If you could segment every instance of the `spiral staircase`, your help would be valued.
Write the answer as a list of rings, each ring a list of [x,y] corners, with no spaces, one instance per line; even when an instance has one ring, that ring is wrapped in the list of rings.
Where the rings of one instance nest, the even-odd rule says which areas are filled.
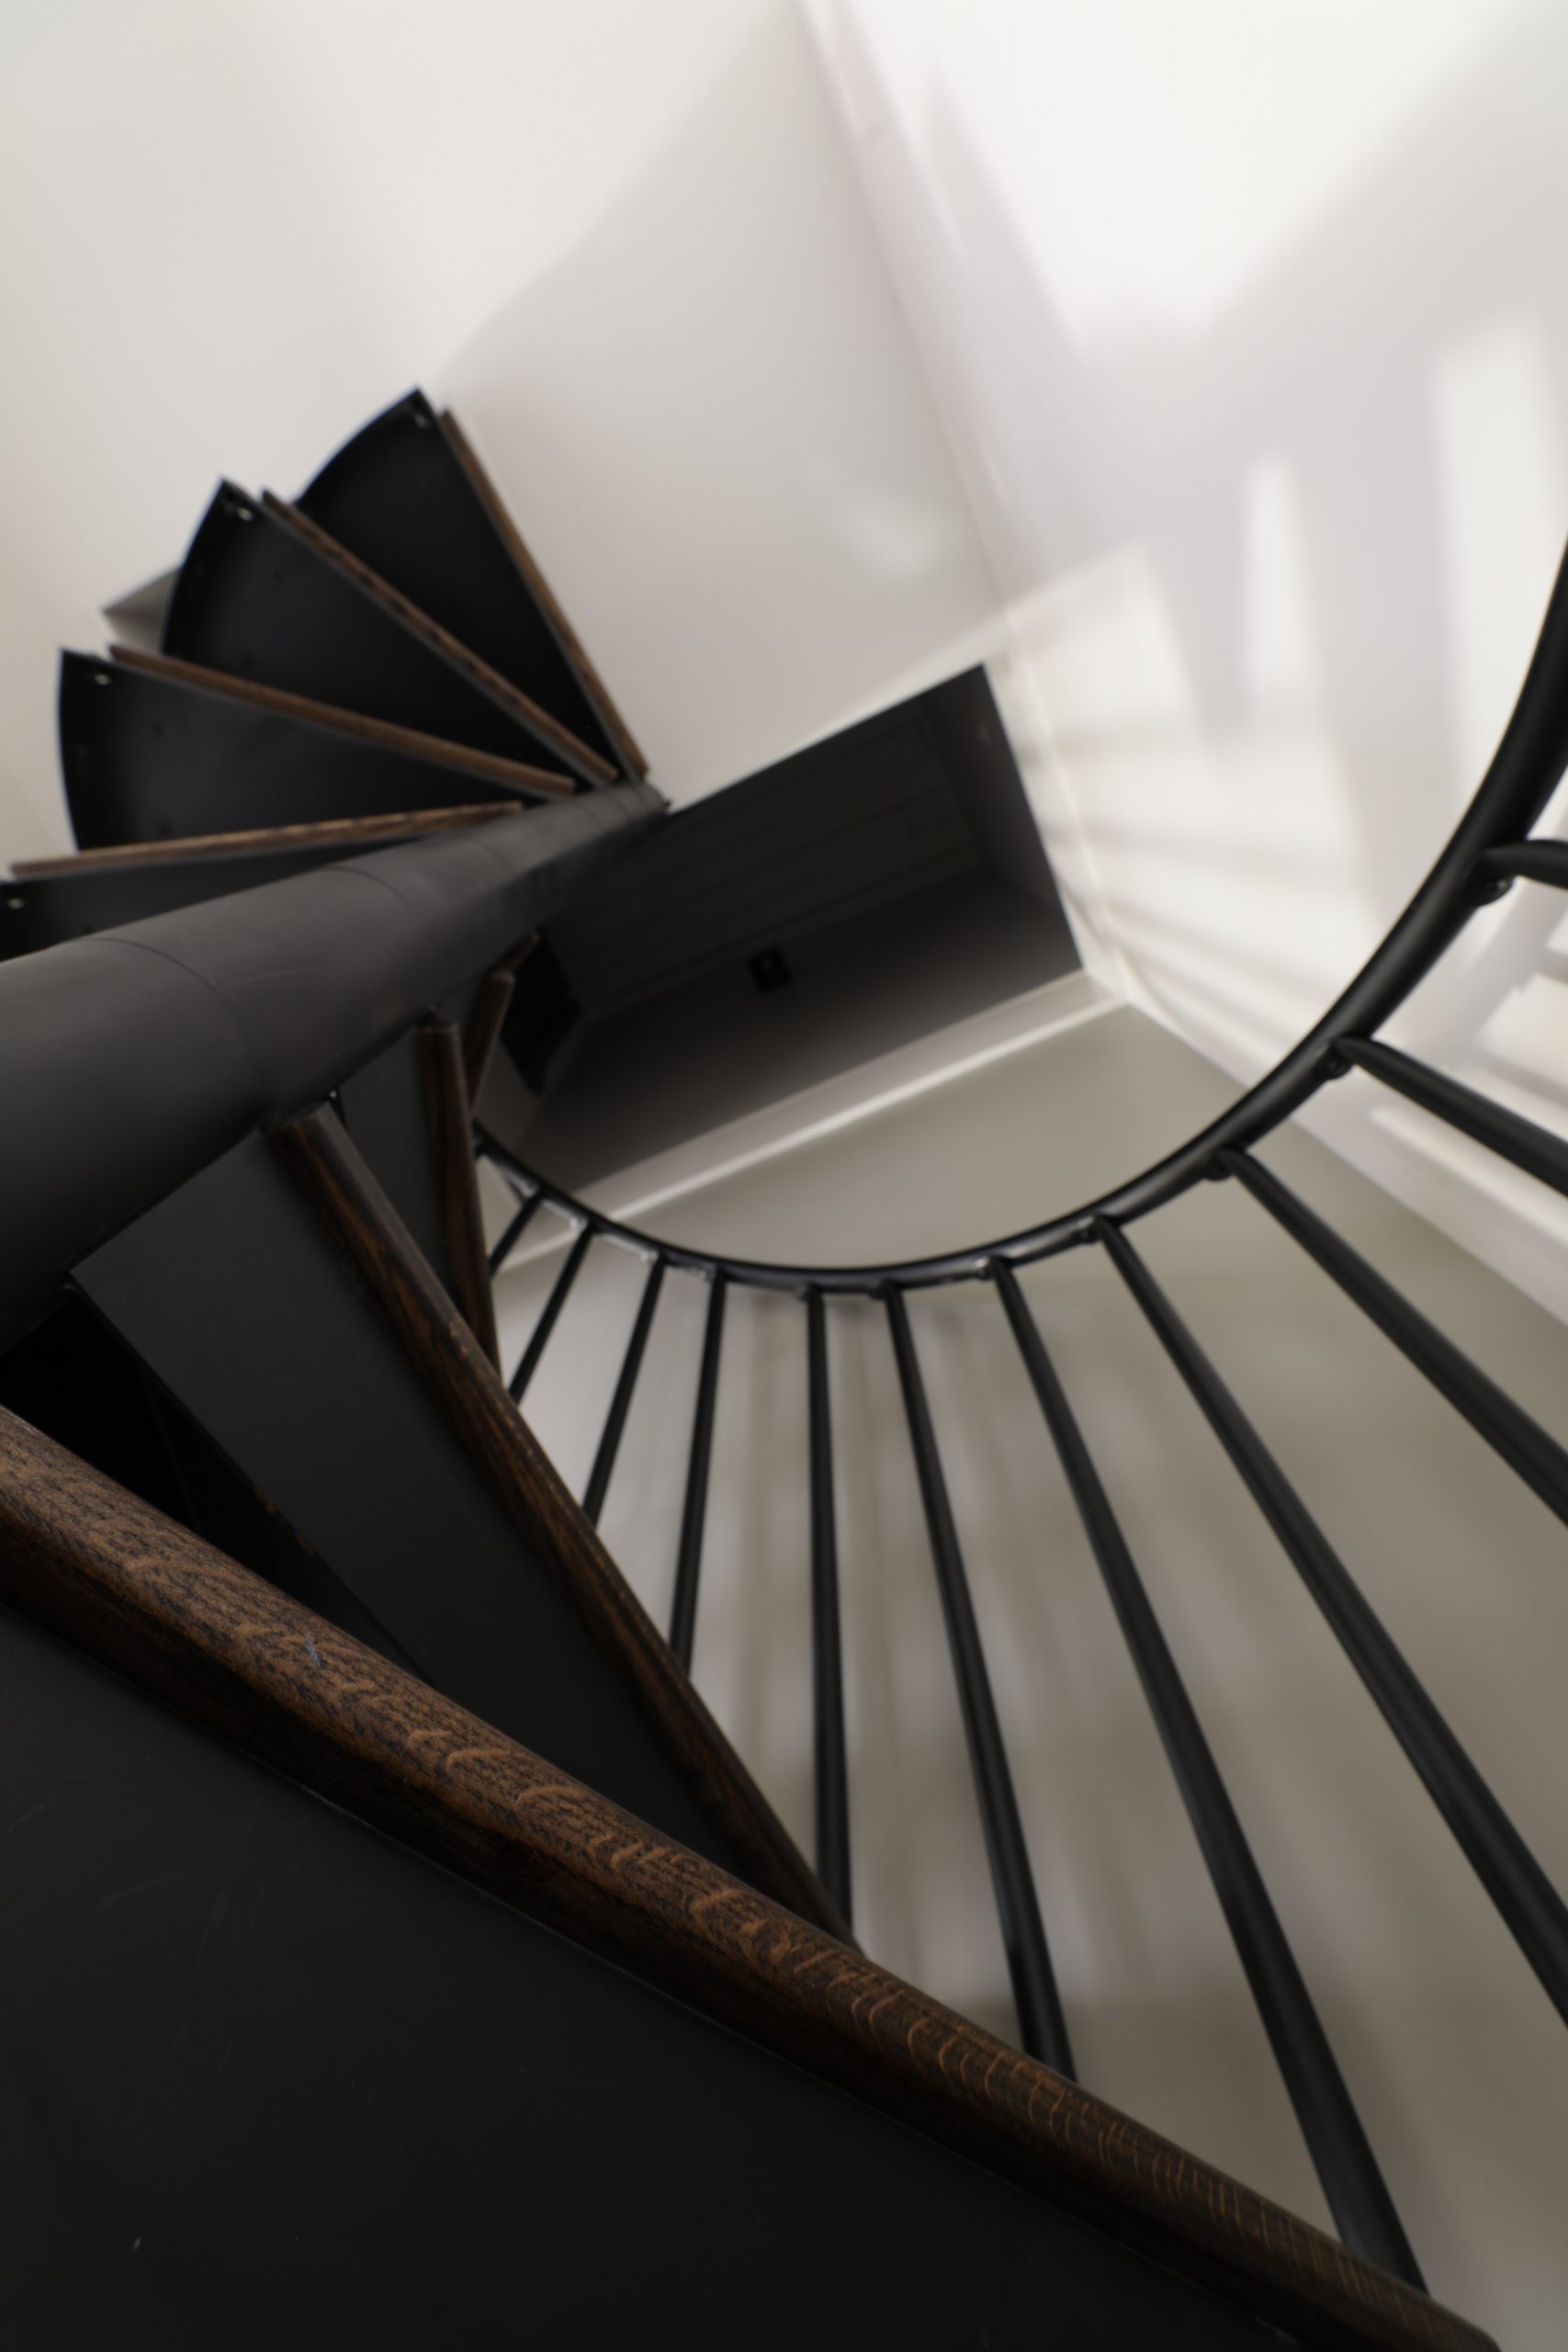
[[[633,739],[456,422],[414,393],[364,427],[292,503],[221,486],[173,585],[159,647],[63,657],[59,733],[76,855],[17,866],[3,904],[0,1046],[12,1118],[0,1227],[0,1635],[12,1930],[6,1939],[8,2225],[0,2301],[17,2346],[479,2343],[513,2331],[552,2345],[774,2343],[1477,2346],[1489,2339],[1433,2301],[1019,1272],[1069,1249],[1107,1253],[1552,2000],[1568,2018],[1568,1913],[1127,1230],[1201,1181],[1244,1186],[1561,1519],[1568,1519],[1568,1455],[1253,1153],[1320,1086],[1354,1065],[1562,1192],[1561,1142],[1379,1041],[1375,1033],[1478,910],[1517,879],[1568,887],[1568,850],[1528,838],[1568,759],[1568,591],[1560,583],[1507,736],[1459,829],[1393,932],[1301,1046],[1204,1134],[1075,1214],[937,1259],[861,1267],[770,1266],[674,1246],[573,1201],[528,1161],[525,1109],[564,1016],[539,927],[668,820]],[[908,1302],[952,1283],[993,1290],[1081,1518],[1340,2235],[1337,2244],[1079,2087]],[[851,1292],[886,1311],[1017,2007],[1013,2048],[877,1967],[853,1942],[828,1323]],[[810,1409],[816,1865],[804,1859],[690,1682],[728,1297],[742,1285],[795,1295]],[[706,1294],[669,1635],[650,1623],[596,1534],[662,1295],[685,1281]],[[585,1490],[570,1493],[520,1410],[591,1249],[632,1250],[648,1267]],[[518,1362],[499,1363],[491,1283],[546,1206],[575,1235]],[[486,1247],[476,1169],[486,1158],[515,1205]]]

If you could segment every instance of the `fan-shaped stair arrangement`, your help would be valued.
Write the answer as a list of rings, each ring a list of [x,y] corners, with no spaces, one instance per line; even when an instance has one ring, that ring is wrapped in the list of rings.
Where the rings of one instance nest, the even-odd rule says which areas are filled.
[[[369,424],[330,460],[296,503],[221,485],[197,528],[169,597],[158,653],[126,648],[62,658],[58,723],[67,803],[81,856],[18,864],[0,908],[0,954],[13,955],[310,869],[370,846],[645,777],[646,763],[460,429],[415,392]]]
[[[618,773],[639,777],[648,772],[642,755],[454,417],[438,415],[416,391],[379,417],[323,468],[299,501],[299,511],[524,695],[575,734],[581,744]]]
[[[488,1263],[478,1203],[474,1106],[493,1061],[526,1077],[563,1015],[538,926],[660,819],[634,742],[456,425],[412,394],[348,443],[294,505],[221,488],[172,593],[162,652],[65,656],[60,741],[79,854],[19,871],[6,891],[0,1070],[14,1140],[0,1164],[0,1721],[11,1930],[0,1943],[0,1989],[17,2096],[0,2114],[9,2182],[0,2302],[18,2345],[422,2346],[524,2332],[552,2344],[1204,2346],[1482,2347],[1487,2339],[1427,2298],[1373,2188],[1342,2247],[1106,2106],[1055,2068],[983,2032],[860,1954],[846,1923],[847,1856],[829,1836],[812,1871],[687,1679],[727,1285],[754,1279],[803,1294],[811,1340],[814,1590],[832,1599],[833,1510],[821,1275],[683,1256],[579,1213],[581,1234],[508,1391],[497,1362],[489,1277],[550,1189],[495,1148],[521,1204]],[[666,1267],[712,1283],[672,1641],[649,1623],[593,1527]],[[654,1260],[590,1492],[574,1499],[516,1409],[593,1238],[629,1241]],[[984,1748],[986,1689],[897,1269],[882,1270],[940,1568]],[[1018,1975],[1026,2040],[1049,2039],[1049,1966]],[[1040,1930],[1014,1854],[1009,1952]],[[1353,2182],[1365,2151],[1335,2110]]]
[[[62,662],[60,737],[68,802],[78,845],[84,850],[324,821],[360,821],[485,803],[499,809],[570,794],[573,783],[559,772],[468,748],[166,657],[118,649],[106,660],[71,653]]]

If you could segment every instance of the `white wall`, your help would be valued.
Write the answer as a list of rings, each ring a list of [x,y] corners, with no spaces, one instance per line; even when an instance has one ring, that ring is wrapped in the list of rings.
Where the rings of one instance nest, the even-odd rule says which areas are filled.
[[[1079,1252],[1031,1272],[1025,1282],[1432,2287],[1518,2352],[1555,2352],[1562,2340],[1562,2185],[1568,2177],[1568,2037],[1298,1580],[1100,1253]],[[911,1309],[1083,2080],[1107,2098],[1314,2220],[1325,2211],[1180,1804],[995,1299],[972,1287],[916,1299]],[[1144,1250],[1558,1885],[1568,1884],[1562,1702],[1568,1625],[1562,1529],[1268,1218],[1233,1187],[1206,1186],[1136,1229]],[[666,1237],[747,1253],[843,1261],[971,1243],[1073,1205],[1168,1147],[1234,1098],[1235,1085],[1144,1014],[1121,1007],[663,1202],[648,1221]],[[829,1308],[849,1707],[857,1930],[872,1953],[962,2009],[1010,2034],[1007,1980],[883,1310],[854,1300]],[[696,1680],[803,1842],[812,1834],[804,1312],[794,1298],[731,1293],[694,1659]],[[1554,1431],[1568,1440],[1562,1327],[1299,1132],[1265,1156]],[[668,1277],[603,1524],[606,1539],[660,1623],[667,1622],[706,1290],[692,1278]],[[644,1275],[638,1261],[598,1244],[543,1357],[525,1409],[578,1491],[587,1477]],[[518,1355],[561,1257],[537,1227],[498,1294],[505,1362]]]
[[[1011,633],[998,673],[1061,877],[1098,970],[1122,971],[1158,1016],[1249,1074],[1305,1025],[1378,934],[1451,820],[1511,694],[1562,534],[1565,14],[1509,0],[812,0],[811,13],[931,391],[923,389],[793,9],[783,0],[14,0],[0,22],[0,302],[10,365],[0,481],[0,854],[63,842],[50,714],[55,643],[96,639],[96,608],[177,556],[219,472],[292,489],[359,420],[416,379],[460,407],[672,792],[699,791],[975,654],[1006,598]],[[1526,2352],[1555,2342],[1567,2058],[1556,2023],[1104,1270],[1080,1257],[1031,1277],[1145,1568],[1436,2287]],[[1139,1698],[986,1298],[923,1301],[917,1322],[1087,2080],[1306,2212],[1321,2211]],[[1568,1876],[1555,1743],[1568,1608],[1558,1532],[1247,1206],[1207,1188],[1149,1233],[1149,1249],[1550,1867]],[[1025,1221],[1128,1170],[1228,1099],[1228,1084],[1134,1014],[1118,1013],[750,1170],[660,1212],[664,1229],[764,1250],[925,1247]],[[1002,2022],[1006,1990],[884,1334],[870,1308],[834,1316],[861,1915],[871,1949],[976,2014]],[[790,1303],[736,1301],[697,1675],[795,1826],[807,1822],[803,1366]],[[1564,1432],[1560,1329],[1306,1141],[1284,1139],[1280,1161],[1559,1431]],[[1519,986],[1555,917],[1522,900],[1494,916],[1461,989],[1405,1033],[1541,1102],[1558,978]],[[605,1531],[663,1613],[702,1300],[671,1285]],[[637,1268],[596,1254],[529,1405],[569,1469],[585,1471],[631,1309]],[[1467,1178],[1406,1151],[1395,1180],[1548,1295],[1559,1261],[1533,1254],[1531,1219],[1478,1221]],[[504,1320],[515,1346],[548,1268],[513,1276]]]
[[[460,408],[667,786],[681,797],[830,729],[867,703],[963,664],[994,623],[995,594],[800,23],[789,0],[453,0],[439,11],[399,0],[16,0],[0,14],[0,315],[6,328],[6,431],[0,450],[0,858],[66,846],[51,721],[56,644],[100,642],[99,608],[177,560],[220,473],[292,492],[348,432],[417,379]]]
[[[1319,1014],[1401,907],[1472,790],[1516,692],[1568,526],[1568,288],[1560,254],[1568,179],[1559,98],[1568,78],[1568,10],[1525,0],[806,0],[856,160],[1011,619],[1001,685],[1049,845],[1096,967],[1122,973],[1134,999],[1240,1077],[1257,1076]],[[1489,915],[1390,1035],[1565,1133],[1559,901],[1519,891]],[[1568,1224],[1558,1204],[1356,1077],[1314,1112],[1322,1133],[1517,1280],[1568,1314]]]

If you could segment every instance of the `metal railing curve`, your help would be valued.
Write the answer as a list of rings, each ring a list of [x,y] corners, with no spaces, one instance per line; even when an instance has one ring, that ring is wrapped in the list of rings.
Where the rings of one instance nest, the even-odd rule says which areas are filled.
[[[1208,1178],[1235,1179],[1395,1344],[1559,1519],[1568,1524],[1568,1453],[1250,1152],[1329,1080],[1357,1068],[1566,1194],[1568,1143],[1376,1037],[1476,912],[1519,879],[1568,889],[1568,845],[1528,838],[1568,766],[1568,560],[1564,560],[1514,710],[1479,788],[1410,902],[1354,978],[1301,1041],[1228,1110],[1153,1166],[1065,1215],[971,1247],[890,1263],[829,1266],[758,1261],[668,1241],[576,1199],[480,1128],[475,1143],[513,1190],[519,1204],[491,1261],[497,1274],[538,1207],[549,1204],[576,1227],[575,1238],[512,1378],[515,1396],[532,1378],[590,1245],[600,1240],[637,1251],[650,1267],[583,1500],[591,1518],[602,1510],[665,1274],[683,1272],[711,1284],[689,1453],[670,1639],[682,1665],[693,1657],[726,1302],[732,1286],[796,1294],[803,1300],[811,1437],[811,1573],[818,1869],[847,1917],[851,1889],[848,1781],[825,1317],[830,1297],[868,1295],[885,1306],[1024,2047],[1068,2074],[1073,2058],[907,1299],[910,1292],[970,1281],[989,1283],[1010,1329],[1122,1630],[1337,2224],[1348,2245],[1416,2285],[1421,2275],[1349,2093],[1016,1270],[1080,1245],[1102,1249],[1325,1617],[1550,1997],[1568,2022],[1568,1910],[1246,1413],[1134,1246],[1125,1228]]]

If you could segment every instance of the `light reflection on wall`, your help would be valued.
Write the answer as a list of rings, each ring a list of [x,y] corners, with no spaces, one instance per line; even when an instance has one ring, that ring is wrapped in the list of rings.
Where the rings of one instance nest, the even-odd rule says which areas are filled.
[[[1568,526],[1568,300],[1554,229],[1568,209],[1568,158],[1551,96],[1568,75],[1568,13],[1524,0],[1111,0],[1093,9],[1000,0],[806,0],[877,221],[1010,617],[1013,643],[998,678],[1041,823],[1090,967],[1238,1077],[1256,1077],[1316,1018],[1402,908],[1479,778],[1517,691]],[[1549,996],[1531,978],[1547,919],[1524,888],[1487,915],[1394,1026],[1397,1040],[1549,1123],[1561,1074]],[[1336,1146],[1568,1317],[1568,1217],[1472,1152],[1436,1162],[1431,1121],[1374,1116],[1371,1087],[1338,1088],[1309,1114]]]

